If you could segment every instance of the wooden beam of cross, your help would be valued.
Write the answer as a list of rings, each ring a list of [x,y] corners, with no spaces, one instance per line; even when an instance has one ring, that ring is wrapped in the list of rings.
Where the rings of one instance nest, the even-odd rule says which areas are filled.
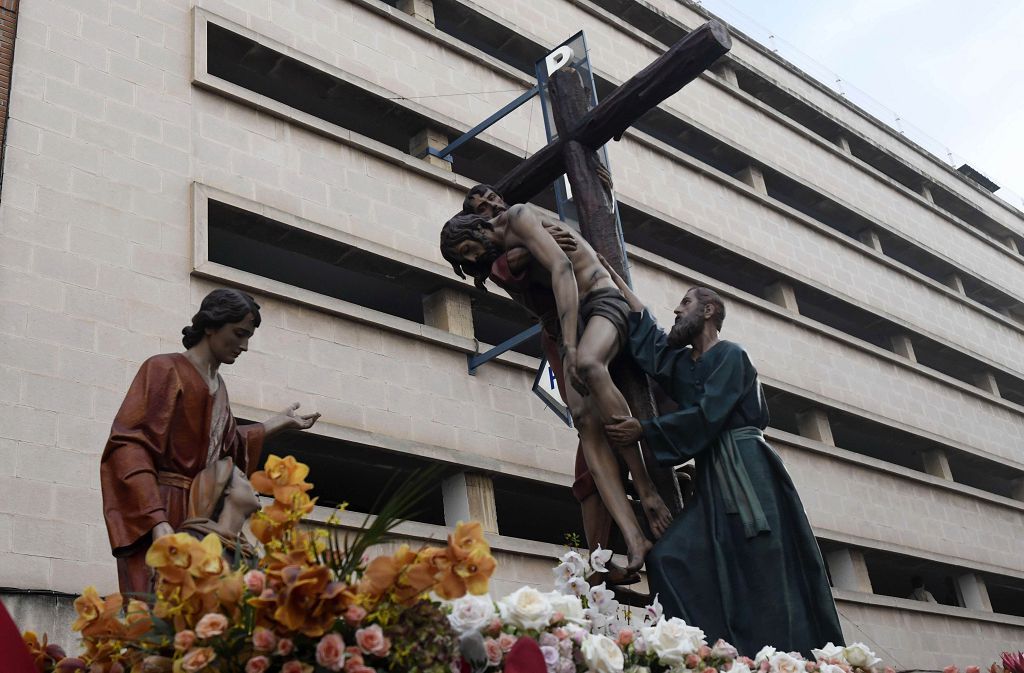
[[[583,237],[625,278],[629,278],[626,256],[618,230],[614,200],[598,177],[597,168],[600,162],[596,151],[611,139],[618,140],[630,125],[699,75],[730,49],[731,41],[724,26],[716,21],[710,21],[687,35],[644,69],[614,91],[592,109],[588,109],[591,98],[579,73],[571,68],[562,68],[551,75],[547,86],[559,136],[494,184],[495,191],[509,204],[526,202],[564,174],[568,175]],[[636,418],[649,418],[655,415],[655,404],[646,377],[629,358],[618,358],[613,370],[613,377]],[[678,485],[671,469],[659,467],[648,447],[643,445],[644,460],[664,501],[675,515],[683,508]]]

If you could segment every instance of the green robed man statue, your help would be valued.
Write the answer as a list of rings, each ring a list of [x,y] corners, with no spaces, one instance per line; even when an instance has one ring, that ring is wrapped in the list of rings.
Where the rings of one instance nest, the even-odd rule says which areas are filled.
[[[800,651],[806,655],[829,642],[842,644],[843,636],[821,555],[795,487],[777,454],[766,444],[762,433],[770,417],[754,366],[740,344],[718,339],[726,308],[718,294],[706,288],[691,288],[675,310],[676,320],[669,334],[662,331],[629,286],[605,264],[630,305],[628,350],[637,363],[680,405],[678,411],[642,421],[623,416],[605,429],[612,442],[634,443],[643,435],[661,464],[676,465],[695,458],[697,466],[697,492],[645,560],[652,592],[658,592],[666,615],[678,617],[704,630],[710,642],[721,637],[749,656],[766,644],[783,651]]]

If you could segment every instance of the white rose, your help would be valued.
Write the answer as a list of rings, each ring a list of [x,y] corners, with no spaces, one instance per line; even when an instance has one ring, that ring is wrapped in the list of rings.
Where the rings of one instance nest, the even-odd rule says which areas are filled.
[[[577,596],[562,594],[558,592],[551,592],[546,595],[552,608],[552,612],[558,612],[562,614],[567,621],[582,624],[585,620],[584,610],[580,600]]]
[[[687,625],[682,619],[674,618],[660,620],[656,626],[644,628],[642,634],[649,649],[655,653],[663,664],[670,665],[682,665],[687,654],[696,652],[700,646],[706,644],[704,633],[701,629]]]
[[[776,652],[776,648],[770,645],[766,645],[756,654],[754,658],[754,662],[758,664],[771,658]]]
[[[738,660],[733,661],[728,673],[752,673],[750,668],[746,664]]]
[[[805,662],[801,659],[796,658],[791,654],[783,652],[777,652],[769,658],[770,669],[771,673],[804,673],[805,669]]]
[[[847,646],[843,651],[843,655],[848,664],[854,667],[865,668],[871,668],[881,662],[881,659],[876,657],[874,653],[863,644],[858,642]]]
[[[624,656],[622,651],[612,639],[602,635],[590,635],[585,637],[581,646],[581,653],[589,669],[597,673],[622,673],[624,665]]]
[[[447,616],[452,627],[460,636],[473,631],[479,631],[489,624],[496,612],[493,600],[489,594],[479,595],[466,594],[466,595],[451,602],[451,613]]]
[[[841,662],[845,662],[844,647],[829,642],[822,649],[812,649],[812,654],[817,661],[828,660],[837,660]]]
[[[546,595],[529,586],[525,586],[499,600],[498,607],[503,621],[523,629],[540,629],[547,626],[553,613],[552,607]]]

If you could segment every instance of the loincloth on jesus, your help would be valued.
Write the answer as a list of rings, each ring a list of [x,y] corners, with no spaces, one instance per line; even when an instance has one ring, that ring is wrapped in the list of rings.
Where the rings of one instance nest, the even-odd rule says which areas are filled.
[[[542,326],[542,349],[555,374],[556,383],[563,400],[567,397],[564,385],[560,332],[555,301],[550,289],[536,286],[527,279],[525,272],[515,274],[509,268],[507,256],[503,254],[492,265],[489,279],[504,289],[538,317]],[[580,300],[579,315],[580,331],[593,316],[601,316],[609,320],[616,327],[621,347],[628,335],[629,305],[617,288],[602,288],[588,293]],[[580,503],[598,491],[581,450],[578,445],[575,461],[572,493]]]

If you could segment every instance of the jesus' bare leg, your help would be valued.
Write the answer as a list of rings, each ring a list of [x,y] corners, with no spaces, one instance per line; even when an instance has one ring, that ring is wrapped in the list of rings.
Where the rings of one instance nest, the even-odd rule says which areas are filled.
[[[595,315],[587,323],[578,345],[578,372],[589,390],[593,405],[600,417],[603,426],[614,421],[613,416],[622,415],[629,407],[621,392],[612,380],[608,367],[619,348],[617,331],[614,325],[603,316]],[[652,532],[657,539],[667,530],[672,520],[671,514],[658,492],[644,464],[638,444],[634,443],[630,446],[617,447],[628,467]]]

